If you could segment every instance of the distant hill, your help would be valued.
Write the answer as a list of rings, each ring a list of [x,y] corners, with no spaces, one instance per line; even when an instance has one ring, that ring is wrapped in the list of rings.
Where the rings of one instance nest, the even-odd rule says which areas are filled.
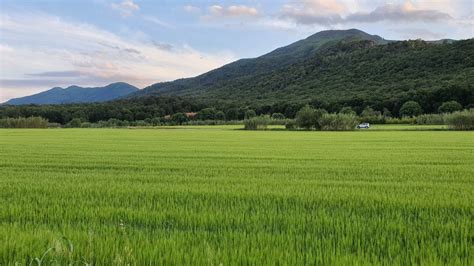
[[[110,84],[104,87],[85,88],[77,86],[71,86],[64,89],[59,87],[56,87],[46,91],[33,95],[9,100],[4,104],[11,105],[38,104],[57,104],[80,103],[102,102],[116,99],[137,91],[140,90],[139,89],[129,84],[121,82]]]
[[[350,30],[335,30],[319,32],[305,39],[281,48],[257,58],[239,60],[196,77],[155,84],[131,95],[135,96],[158,95],[175,95],[224,104],[242,106],[260,106],[291,103],[300,104],[312,102],[314,105],[337,110],[338,106],[351,106],[356,107],[369,105],[381,110],[386,107],[395,112],[405,100],[418,100],[427,111],[435,111],[440,102],[447,100],[455,100],[466,106],[474,103],[474,39],[460,41],[446,40],[427,42],[421,40],[405,41],[391,41],[354,29]]]

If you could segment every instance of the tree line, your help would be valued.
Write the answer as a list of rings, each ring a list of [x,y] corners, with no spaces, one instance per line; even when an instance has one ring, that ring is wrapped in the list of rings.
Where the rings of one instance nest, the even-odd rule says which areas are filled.
[[[385,107],[370,106],[330,105],[320,101],[313,100],[303,104],[281,102],[271,105],[257,105],[238,106],[231,104],[208,103],[189,98],[162,96],[149,96],[144,97],[99,103],[56,105],[38,105],[0,106],[0,118],[41,117],[51,122],[66,125],[73,120],[77,121],[95,123],[112,119],[129,122],[154,120],[153,124],[170,120],[180,124],[190,121],[210,121],[214,120],[227,121],[242,120],[262,115],[269,115],[276,119],[293,119],[303,107],[307,106],[330,113],[355,114],[365,121],[375,123],[384,123],[385,119],[393,117],[412,117],[427,113],[426,109],[417,101],[409,100],[402,104],[396,112]],[[457,101],[452,100],[441,103],[436,109],[436,113],[447,113],[461,110],[472,105],[464,106]]]

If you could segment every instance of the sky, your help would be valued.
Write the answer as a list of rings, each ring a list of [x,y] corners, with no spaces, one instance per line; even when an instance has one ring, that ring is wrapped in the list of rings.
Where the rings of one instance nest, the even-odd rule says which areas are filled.
[[[241,58],[256,57],[323,30],[356,28],[391,40],[414,39],[465,39],[474,37],[474,0],[395,0],[391,1],[373,0],[275,0],[249,1],[122,0],[0,0],[0,103],[12,98],[30,95],[54,87],[76,85],[88,87],[101,86],[120,81],[127,82],[140,88],[159,82],[195,76]]]

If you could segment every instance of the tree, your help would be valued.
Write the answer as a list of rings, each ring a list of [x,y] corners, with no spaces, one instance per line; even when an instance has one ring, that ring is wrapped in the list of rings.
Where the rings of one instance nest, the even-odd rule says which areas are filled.
[[[392,113],[386,108],[384,106],[383,111],[383,117],[388,118],[392,117]]]
[[[381,116],[381,112],[380,111],[376,111],[372,108],[370,106],[366,106],[368,107],[365,107],[361,114],[362,117],[367,117],[365,118],[372,117],[376,117]]]
[[[413,101],[406,101],[401,107],[399,112],[401,117],[413,117],[419,115],[423,113],[423,109],[422,108],[417,102]]]
[[[225,114],[225,118],[226,116],[227,120],[238,120],[239,118],[239,108],[231,108],[227,109],[227,110]]]
[[[180,125],[188,121],[188,118],[185,113],[179,112],[177,113],[176,113],[171,116],[171,120],[176,123]]]
[[[223,111],[217,111],[215,114],[215,120],[224,120],[226,119],[225,114]]]
[[[314,127],[315,125],[315,129],[320,130],[321,130],[321,123],[320,121],[322,117],[328,113],[325,109],[319,108],[314,110],[315,114],[315,119],[316,121]]]
[[[273,113],[271,117],[273,119],[280,120],[285,119],[285,116],[281,113]]]
[[[73,128],[77,128],[81,127],[82,122],[80,118],[75,118],[71,120],[67,125],[69,127]]]
[[[383,117],[381,112],[375,110],[369,106],[366,106],[362,112],[361,113],[361,118],[362,118],[364,122],[373,123],[383,123],[384,117]]]
[[[438,112],[441,113],[451,113],[456,111],[460,111],[462,109],[462,105],[460,104],[456,101],[447,101],[449,102],[445,102],[438,108]]]
[[[197,119],[200,120],[215,120],[215,118],[216,110],[213,108],[205,108],[198,112],[198,113],[196,116]]]
[[[306,105],[296,113],[296,123],[298,127],[308,129],[308,130],[315,126],[317,123],[317,118],[315,110],[308,105]]]
[[[256,112],[254,110],[250,109],[245,112],[245,117],[243,118],[248,119],[249,119],[256,116]]]
[[[347,107],[342,107],[339,112],[341,114],[347,114],[356,115],[356,112],[349,106],[345,106]]]

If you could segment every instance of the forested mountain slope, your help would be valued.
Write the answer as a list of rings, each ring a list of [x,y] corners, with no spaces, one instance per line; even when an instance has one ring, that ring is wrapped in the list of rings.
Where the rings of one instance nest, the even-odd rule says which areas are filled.
[[[176,95],[188,97],[195,97],[200,100],[218,102],[222,104],[251,105],[274,105],[281,102],[290,103],[300,103],[311,102],[324,108],[335,109],[344,106],[360,107],[369,105],[378,110],[385,108],[396,112],[402,103],[408,100],[418,101],[427,112],[434,112],[443,101],[454,100],[460,102],[464,107],[474,103],[474,40],[435,42],[427,42],[419,40],[411,41],[388,42],[377,36],[366,35],[356,30],[323,32],[258,58],[251,60],[244,64],[241,60],[197,77],[165,83],[158,83],[140,91],[140,95]],[[296,55],[289,64],[273,64],[268,62],[284,62],[291,55]],[[310,46],[309,42],[315,44],[314,40],[320,40],[318,45]],[[334,37],[328,41],[327,34]]]
[[[175,90],[156,90],[157,93],[196,97],[205,100],[216,99],[227,103],[271,105],[282,101],[296,103],[311,101],[320,101],[323,108],[329,105],[346,105],[355,107],[365,105],[370,105],[377,109],[387,108],[391,110],[397,109],[405,100],[417,100],[427,112],[434,111],[443,101],[456,100],[464,106],[474,103],[474,39],[447,44],[433,44],[420,41],[410,41],[394,42],[384,45],[377,45],[372,41],[343,41],[331,46],[321,48],[316,54],[300,62],[262,74],[249,75],[220,80],[204,85],[190,80],[187,85]]]
[[[204,88],[212,88],[215,84],[229,81],[234,79],[251,78],[257,75],[263,74],[287,67],[295,63],[303,61],[312,56],[320,49],[326,46],[330,46],[342,40],[371,40],[378,44],[388,43],[387,41],[376,35],[370,35],[355,28],[350,30],[332,30],[319,32],[305,39],[296,42],[287,46],[279,48],[265,55],[256,58],[246,59],[242,59],[226,65],[222,67],[193,78],[180,79],[172,82],[167,82],[154,84],[137,93],[137,94],[142,95],[170,92],[174,94],[190,89],[197,90]]]

